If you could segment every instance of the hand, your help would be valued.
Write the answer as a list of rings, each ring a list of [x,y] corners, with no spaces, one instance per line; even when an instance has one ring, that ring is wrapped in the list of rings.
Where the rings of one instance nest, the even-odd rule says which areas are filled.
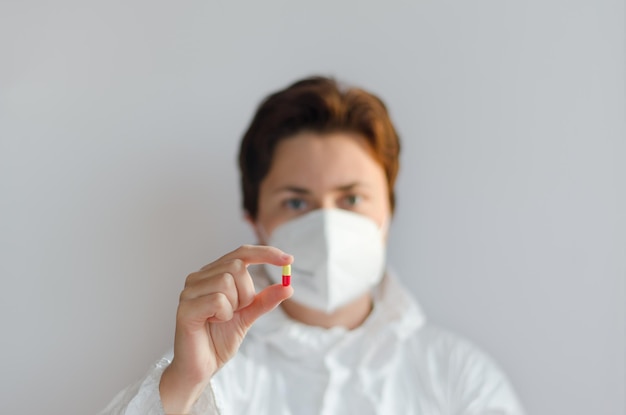
[[[235,355],[248,330],[257,318],[273,309],[293,294],[293,287],[279,284],[272,285],[256,294],[252,279],[247,269],[248,265],[266,263],[280,266],[292,263],[293,257],[271,246],[257,246],[245,245],[231,252],[187,277],[184,289],[181,294],[177,313],[174,349],[174,358],[161,377],[160,388],[161,400],[166,413],[187,413],[198,398],[213,375],[229,360]]]

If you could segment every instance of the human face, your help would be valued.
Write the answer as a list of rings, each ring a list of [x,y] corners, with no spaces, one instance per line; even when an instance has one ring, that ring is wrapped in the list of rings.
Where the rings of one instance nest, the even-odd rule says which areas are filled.
[[[357,134],[340,132],[323,135],[311,132],[302,132],[294,136],[280,141],[275,149],[270,170],[260,185],[258,214],[254,225],[261,243],[266,243],[264,237],[271,234],[277,226],[313,210],[336,208],[352,211],[369,217],[381,228],[390,218],[389,192],[385,174],[381,165],[371,156],[364,138]]]

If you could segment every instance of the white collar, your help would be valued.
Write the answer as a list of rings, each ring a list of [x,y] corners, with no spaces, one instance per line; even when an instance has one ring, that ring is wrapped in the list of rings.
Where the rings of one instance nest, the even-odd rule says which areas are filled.
[[[425,317],[420,307],[405,288],[392,273],[388,272],[373,292],[374,304],[373,310],[362,325],[352,330],[341,327],[325,328],[307,325],[289,318],[280,307],[263,316],[253,325],[248,334],[254,340],[264,342],[269,346],[277,349],[289,359],[304,359],[309,361],[316,356],[326,361],[331,360],[349,366],[363,365],[373,358],[380,364],[380,356],[390,356],[394,352],[388,349],[411,335],[425,323]],[[270,284],[263,268],[259,266],[251,266],[250,271],[259,290]]]

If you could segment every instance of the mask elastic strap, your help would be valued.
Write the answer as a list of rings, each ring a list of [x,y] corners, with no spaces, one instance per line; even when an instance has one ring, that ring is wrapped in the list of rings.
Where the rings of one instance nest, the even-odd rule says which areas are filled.
[[[269,236],[262,225],[259,223],[260,224],[256,224],[257,231],[259,235],[263,240],[264,241],[259,241],[260,243],[269,244]]]
[[[379,229],[380,229],[381,234],[387,234],[389,230],[390,226],[391,218],[390,216],[387,216],[381,225]]]

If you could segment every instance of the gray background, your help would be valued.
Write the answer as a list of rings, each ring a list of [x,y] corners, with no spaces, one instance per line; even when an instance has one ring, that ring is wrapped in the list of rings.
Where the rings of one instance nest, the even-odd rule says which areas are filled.
[[[187,274],[243,243],[254,242],[242,218],[235,161],[238,141],[259,100],[267,93],[307,74],[326,73],[375,91],[386,100],[403,139],[402,171],[398,186],[399,205],[392,229],[390,262],[425,308],[430,319],[472,339],[496,358],[510,376],[530,414],[624,414],[624,299],[625,254],[624,1],[405,1],[365,2],[223,1],[1,1],[0,6],[0,314],[1,340],[0,413],[88,414],[97,412],[123,387],[142,375],[172,342],[177,297]]]

